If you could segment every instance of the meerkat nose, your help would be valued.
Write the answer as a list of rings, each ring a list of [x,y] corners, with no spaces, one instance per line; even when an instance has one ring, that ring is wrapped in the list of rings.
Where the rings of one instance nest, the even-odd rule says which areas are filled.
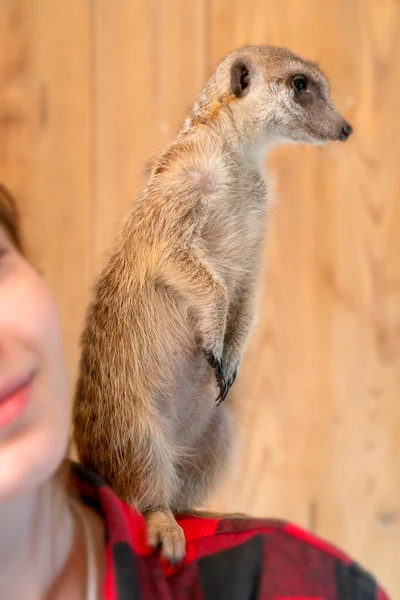
[[[346,123],[345,125],[341,127],[340,133],[339,137],[341,141],[346,141],[351,134],[352,134],[353,130],[352,126],[350,124]]]

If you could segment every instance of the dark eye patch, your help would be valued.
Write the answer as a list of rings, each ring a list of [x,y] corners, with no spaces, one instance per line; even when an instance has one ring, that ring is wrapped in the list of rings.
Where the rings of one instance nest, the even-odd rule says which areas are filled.
[[[316,99],[322,99],[323,96],[320,84],[308,75],[298,73],[290,75],[287,81],[288,87],[292,88],[294,92],[294,100],[303,106],[307,106]]]

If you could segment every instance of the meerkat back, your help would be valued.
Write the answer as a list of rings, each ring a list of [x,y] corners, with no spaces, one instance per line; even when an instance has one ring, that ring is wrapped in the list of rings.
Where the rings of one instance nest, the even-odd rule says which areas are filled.
[[[94,287],[81,342],[81,356],[74,405],[74,435],[81,463],[100,474],[121,498],[136,506],[146,518],[149,543],[155,548],[161,541],[163,555],[171,560],[180,560],[186,551],[183,533],[172,514],[191,510],[206,500],[226,470],[234,443],[233,414],[227,394],[235,380],[257,312],[268,194],[263,161],[267,150],[277,143],[293,142],[317,144],[347,139],[352,130],[331,101],[328,82],[319,69],[285,49],[263,46],[251,46],[236,50],[221,62],[205,86],[171,144],[154,161],[141,192],[127,214],[108,259]]]

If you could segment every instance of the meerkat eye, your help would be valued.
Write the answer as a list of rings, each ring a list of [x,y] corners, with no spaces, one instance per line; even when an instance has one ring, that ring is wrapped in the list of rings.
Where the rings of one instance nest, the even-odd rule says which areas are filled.
[[[292,85],[295,90],[299,92],[303,92],[307,90],[308,86],[308,82],[306,77],[302,75],[298,75],[292,78]]]

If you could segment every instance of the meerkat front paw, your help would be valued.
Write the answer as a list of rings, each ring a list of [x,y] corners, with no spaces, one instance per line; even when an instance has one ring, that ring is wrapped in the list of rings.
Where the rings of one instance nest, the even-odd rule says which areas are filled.
[[[217,406],[226,399],[230,388],[233,384],[236,378],[239,362],[226,356],[220,359],[216,357],[214,353],[207,351],[205,351],[206,358],[210,365],[214,369],[217,383],[220,389],[220,393],[216,399]]]
[[[239,365],[237,361],[227,359],[223,358],[221,363],[221,367],[219,373],[219,377],[217,374],[217,382],[220,389],[220,393],[216,399],[217,405],[218,406],[225,400],[227,396],[230,389],[235,382]]]
[[[211,350],[204,349],[204,353],[205,355],[207,360],[210,365],[215,371],[217,379],[221,376],[222,363],[222,359],[217,357],[217,355]]]
[[[162,556],[168,560],[172,564],[179,564],[185,556],[185,538],[183,530],[176,521],[172,513],[169,509],[155,509],[144,512],[144,516],[147,528],[147,542],[154,550],[161,546],[161,550]]]

